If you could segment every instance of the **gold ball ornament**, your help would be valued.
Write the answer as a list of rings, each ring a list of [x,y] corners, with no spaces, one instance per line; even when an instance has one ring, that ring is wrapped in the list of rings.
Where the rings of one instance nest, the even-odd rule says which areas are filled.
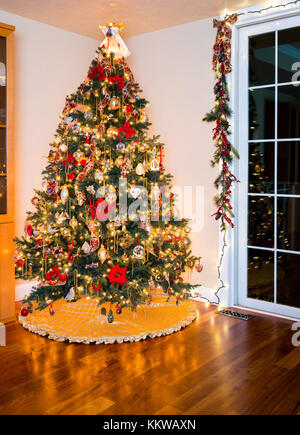
[[[147,148],[146,144],[144,143],[140,143],[138,147],[138,150],[141,152],[146,152]]]
[[[62,228],[61,231],[62,236],[67,237],[71,236],[70,235],[70,229],[68,228]]]
[[[117,167],[121,167],[123,163],[123,159],[120,155],[115,161],[115,163]]]
[[[110,126],[107,131],[107,135],[110,136],[110,137],[118,134],[118,129],[116,127],[112,126]]]
[[[112,110],[117,110],[120,106],[120,102],[119,98],[115,97],[112,97],[109,103],[109,108]]]
[[[107,229],[111,231],[113,230],[115,225],[114,226],[114,222],[110,221],[112,222],[108,222],[107,225]]]
[[[69,225],[73,228],[75,228],[78,224],[78,222],[74,216],[69,222]]]

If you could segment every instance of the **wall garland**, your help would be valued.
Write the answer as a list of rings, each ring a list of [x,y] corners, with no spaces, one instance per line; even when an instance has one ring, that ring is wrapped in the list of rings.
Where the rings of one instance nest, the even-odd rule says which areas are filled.
[[[231,171],[230,166],[234,157],[239,158],[237,151],[233,146],[229,140],[230,132],[230,121],[231,111],[229,105],[229,97],[227,79],[227,74],[231,72],[231,46],[232,30],[231,26],[238,20],[238,14],[233,14],[221,20],[214,19],[213,26],[217,28],[216,40],[213,49],[214,51],[212,64],[216,77],[216,81],[214,86],[215,106],[202,120],[209,122],[215,122],[215,126],[213,130],[213,138],[216,148],[211,162],[212,166],[220,165],[220,172],[215,181],[215,185],[219,192],[215,197],[217,211],[213,214],[216,220],[221,220],[221,229],[226,230],[227,223],[234,228],[233,219],[234,216],[231,203],[232,185],[238,181],[236,177]]]

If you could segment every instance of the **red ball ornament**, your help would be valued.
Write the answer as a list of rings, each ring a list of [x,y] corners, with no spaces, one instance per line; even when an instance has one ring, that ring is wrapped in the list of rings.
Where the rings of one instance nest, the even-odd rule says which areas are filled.
[[[59,281],[63,282],[67,280],[67,274],[65,273],[61,273],[59,276]]]
[[[22,267],[24,262],[22,261],[24,260],[20,259],[19,260],[18,259],[16,263],[17,267]]]
[[[82,166],[86,166],[87,161],[85,160],[81,160],[80,163]]]
[[[34,235],[33,234],[33,229],[31,225],[28,225],[26,231],[27,229],[27,234],[30,236]]]
[[[22,317],[26,317],[29,313],[29,309],[26,307],[22,307],[20,313],[20,314]]]
[[[71,181],[74,180],[75,176],[76,175],[72,172],[70,172],[67,177],[69,178],[67,179]]]

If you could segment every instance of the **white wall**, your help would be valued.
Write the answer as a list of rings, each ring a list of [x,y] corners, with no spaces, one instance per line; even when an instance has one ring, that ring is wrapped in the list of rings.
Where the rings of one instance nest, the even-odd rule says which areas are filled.
[[[152,133],[159,134],[166,145],[165,165],[174,176],[174,183],[179,185],[204,186],[204,205],[203,209],[204,225],[200,232],[192,234],[193,246],[193,253],[203,257],[204,271],[200,274],[194,271],[190,279],[195,283],[201,283],[204,287],[217,288],[218,226],[211,216],[215,209],[213,199],[216,192],[213,185],[217,170],[210,168],[210,160],[214,149],[211,138],[211,130],[213,126],[202,122],[202,117],[213,106],[213,86],[214,78],[211,66],[212,48],[215,36],[211,18],[151,33],[130,38],[126,41],[132,53],[128,61],[146,97],[150,102],[148,113],[153,124]],[[90,62],[99,41],[87,38],[18,16],[0,11],[0,21],[16,26],[15,38],[16,102],[16,234],[22,234],[26,211],[32,208],[30,201],[33,195],[33,188],[41,185],[41,172],[45,166],[50,142],[56,129],[64,103],[66,95],[75,90],[85,77]],[[16,300],[21,299],[28,290],[28,283],[17,285]]]
[[[143,94],[150,103],[147,110],[152,124],[152,134],[161,134],[161,139],[166,145],[165,167],[174,175],[174,184],[180,185],[203,186],[204,194],[204,224],[202,230],[192,234],[193,248],[193,254],[202,257],[204,268],[202,273],[193,272],[190,280],[194,283],[200,283],[207,288],[217,288],[218,234],[218,225],[211,215],[215,212],[213,198],[216,193],[213,183],[218,170],[211,168],[210,163],[214,149],[211,131],[214,125],[202,122],[203,115],[212,108],[214,103],[213,94],[214,76],[211,65],[213,44],[215,39],[215,30],[212,26],[212,19],[206,19],[174,27],[129,38],[126,42],[132,54],[127,60],[138,82],[143,90]],[[205,295],[205,290],[198,289]]]
[[[45,167],[50,142],[53,138],[65,101],[66,95],[76,89],[85,78],[91,60],[97,47],[97,41],[89,38],[72,33],[12,14],[0,10],[0,21],[15,26],[15,78],[16,96],[15,100],[16,114],[16,232],[18,236],[23,233],[25,211],[32,209],[31,200],[34,188],[40,187],[41,181],[41,172]]]
[[[16,223],[16,235],[23,234],[24,223],[27,211],[32,209],[31,200],[33,193],[33,188],[39,188],[41,184],[41,172],[45,167],[50,143],[57,127],[67,94],[75,90],[85,78],[91,60],[97,47],[98,41],[15,15],[0,11],[0,21],[15,26],[15,80],[16,96],[15,100],[16,112]],[[16,280],[16,300],[21,300],[31,287],[31,283]]]

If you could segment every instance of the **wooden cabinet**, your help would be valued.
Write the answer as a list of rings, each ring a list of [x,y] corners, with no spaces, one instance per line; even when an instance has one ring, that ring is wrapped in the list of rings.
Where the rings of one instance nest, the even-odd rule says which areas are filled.
[[[14,38],[14,27],[0,22],[0,321],[8,321],[12,319],[15,313],[14,270],[14,245],[13,241],[14,233]]]

